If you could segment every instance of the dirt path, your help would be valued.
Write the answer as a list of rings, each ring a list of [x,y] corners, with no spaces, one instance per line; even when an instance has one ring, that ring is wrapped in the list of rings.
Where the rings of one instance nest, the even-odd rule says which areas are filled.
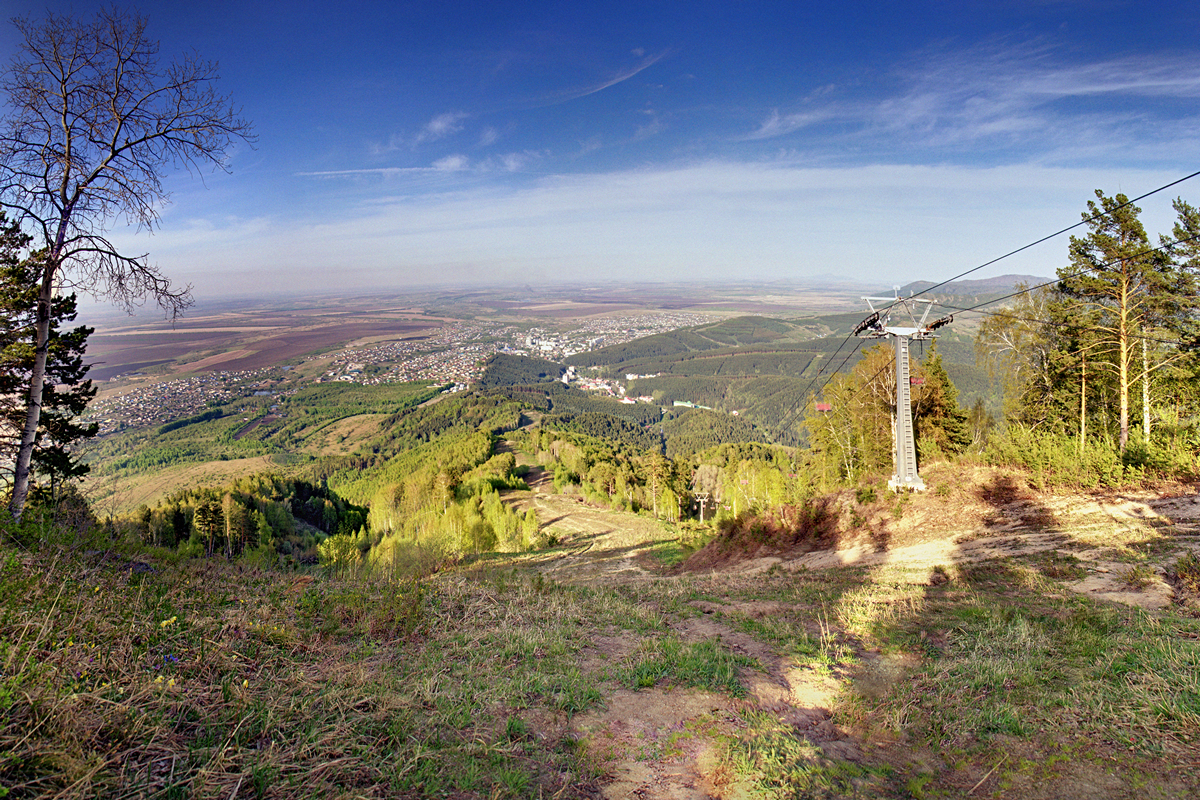
[[[888,582],[932,584],[964,566],[992,559],[1037,556],[1061,560],[1071,571],[1063,587],[1101,599],[1157,610],[1172,603],[1172,590],[1164,578],[1164,565],[1190,550],[1200,555],[1200,498],[1191,492],[1054,497],[986,483],[982,491],[909,498],[890,514],[868,510],[862,530],[839,538],[835,548],[772,553],[722,564],[716,585],[731,587],[774,570],[795,571],[859,567],[886,571]],[[664,615],[672,633],[687,644],[718,640],[728,651],[751,658],[760,668],[740,670],[746,697],[658,686],[636,691],[609,686],[602,705],[569,720],[570,733],[605,772],[599,787],[604,798],[659,798],[667,800],[740,796],[741,789],[720,751],[720,742],[737,740],[746,710],[772,715],[821,759],[860,763],[894,743],[869,741],[838,724],[833,712],[852,681],[859,692],[883,696],[912,671],[918,658],[908,654],[858,653],[854,672],[818,671],[782,654],[734,624],[738,620],[771,620],[812,614],[793,603],[738,599],[731,589],[712,599],[687,601],[685,611]],[[535,508],[543,526],[561,545],[529,556],[521,562],[558,582],[593,585],[655,581],[671,587],[681,580],[654,569],[650,549],[676,535],[671,528],[648,518],[591,506],[576,497],[552,493],[552,475],[529,463],[529,491],[508,493],[505,500],[521,509]],[[592,641],[582,667],[589,674],[599,663],[620,663],[634,657],[640,640],[630,633]],[[1123,783],[1083,765],[1064,767],[1057,788],[1088,786],[1100,797],[1125,797]],[[906,758],[936,760],[936,756],[905,748]],[[1048,784],[1028,796],[1049,797],[1058,789]],[[866,784],[861,797],[878,796],[877,787]],[[1133,562],[1147,567],[1131,580]],[[981,767],[970,783],[989,778]],[[813,630],[813,637],[831,636],[829,630]]]
[[[530,554],[523,563],[557,582],[584,584],[617,583],[653,579],[659,576],[645,568],[644,563],[657,543],[674,539],[678,534],[671,527],[647,517],[591,506],[575,496],[554,494],[544,490],[552,488],[552,481],[544,473],[536,476],[532,471],[528,479],[531,491],[505,492],[504,499],[520,512],[534,508],[544,532],[557,546]]]

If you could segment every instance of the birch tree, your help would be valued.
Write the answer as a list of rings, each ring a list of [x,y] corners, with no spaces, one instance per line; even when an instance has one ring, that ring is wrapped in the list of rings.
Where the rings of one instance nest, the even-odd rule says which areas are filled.
[[[42,19],[19,18],[13,21],[21,36],[17,52],[0,78],[6,111],[0,122],[0,206],[34,239],[33,248],[42,253],[42,267],[34,278],[38,288],[35,362],[28,388],[28,409],[15,466],[10,511],[19,520],[28,493],[31,457],[39,425],[52,305],[56,292],[64,288],[83,290],[128,308],[148,297],[174,317],[191,303],[190,287],[176,287],[143,255],[120,251],[106,234],[121,221],[144,231],[156,228],[161,207],[170,199],[162,178],[171,170],[227,169],[227,157],[235,144],[253,141],[252,129],[226,97],[216,92],[217,66],[192,54],[165,63],[159,60],[159,45],[147,36],[144,17],[113,8],[87,20],[49,13]]]

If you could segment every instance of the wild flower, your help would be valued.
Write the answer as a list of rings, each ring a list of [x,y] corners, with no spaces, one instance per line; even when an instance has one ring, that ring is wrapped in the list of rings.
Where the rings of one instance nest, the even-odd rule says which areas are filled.
[[[173,624],[177,621],[177,615],[173,615],[171,618],[163,620],[160,624],[160,628],[166,628]]]

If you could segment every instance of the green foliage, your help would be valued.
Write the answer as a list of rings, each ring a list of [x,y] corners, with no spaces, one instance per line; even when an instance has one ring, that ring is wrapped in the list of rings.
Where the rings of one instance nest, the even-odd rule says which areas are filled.
[[[74,455],[73,446],[97,434],[98,425],[77,420],[97,391],[86,375],[91,366],[82,362],[88,338],[94,329],[85,325],[64,331],[63,325],[77,318],[76,297],[74,293],[54,297],[49,307],[49,333],[38,430],[32,446],[31,470],[49,478],[51,484],[87,474],[91,469]],[[29,407],[29,397],[34,370],[39,286],[43,254],[20,257],[30,240],[15,223],[8,225],[6,216],[0,211],[0,472],[13,471]]]
[[[568,432],[574,432],[597,438],[606,439],[639,450],[661,450],[663,437],[657,428],[648,429],[623,418],[601,413],[582,413],[578,414],[558,414],[542,418],[542,426],[547,429]]]
[[[330,536],[350,537],[355,543],[368,537],[368,508],[347,502],[326,487],[275,475],[259,474],[239,479],[223,487],[209,487],[183,490],[167,497],[152,508],[143,506],[124,522],[145,544],[171,548],[180,547],[195,555],[223,554],[230,559],[267,547],[285,562],[315,564],[319,555],[318,546]]]
[[[497,353],[486,362],[483,372],[478,382],[480,388],[487,389],[528,384],[535,384],[541,381],[558,380],[565,370],[562,365],[541,359]]]
[[[893,436],[891,423],[895,399],[895,376],[893,351],[881,345],[864,349],[864,357],[849,374],[832,376],[823,391],[823,401],[832,406],[829,412],[817,412],[815,402],[810,403],[803,423],[811,450],[811,457],[822,485],[827,488],[855,482],[863,475],[888,470],[892,467]]]
[[[189,425],[220,419],[224,416],[224,411],[218,407],[205,412],[168,423],[163,425],[158,428],[158,434],[162,435]]]
[[[625,420],[636,425],[650,425],[658,423],[662,417],[662,411],[659,406],[645,403],[623,403],[615,399],[588,394],[574,389],[554,393],[550,397],[552,404],[551,408],[554,413],[575,415],[588,414],[602,414]]]
[[[1151,445],[1136,440],[1122,453],[1112,440],[1089,439],[1081,443],[1078,436],[1014,425],[990,438],[983,455],[993,464],[1018,467],[1031,472],[1031,480],[1041,488],[1093,488],[1140,484],[1149,479],[1165,477],[1193,478],[1200,473],[1200,460],[1194,447]]]
[[[961,455],[971,443],[972,437],[967,413],[958,406],[958,390],[951,381],[943,365],[936,341],[930,345],[925,358],[916,373],[924,381],[912,390],[912,412],[919,458],[926,459],[935,451],[945,456]]]
[[[646,360],[673,356],[697,350],[705,350],[719,348],[720,344],[697,334],[687,328],[675,331],[644,337],[628,342],[574,355],[566,360],[567,365],[584,367],[626,365]]]
[[[293,452],[302,449],[326,427],[340,420],[362,414],[387,414],[384,428],[392,427],[395,419],[438,395],[442,387],[430,387],[426,381],[397,384],[364,385],[342,382],[329,382],[303,388],[290,397],[282,398],[273,419],[266,419],[242,439],[258,441],[265,447]]]
[[[223,407],[213,409],[148,430],[133,430],[99,440],[89,453],[89,460],[100,474],[132,475],[181,464],[250,457],[268,454],[301,454],[321,439],[323,429],[340,420],[362,414],[385,415],[382,423],[384,432],[376,442],[364,442],[364,446],[380,453],[390,446],[400,448],[429,433],[415,428],[423,424],[439,430],[455,423],[429,420],[436,414],[424,414],[397,426],[397,422],[405,413],[439,394],[440,389],[421,382],[367,386],[333,381],[306,387],[289,397],[274,398],[246,396]],[[260,423],[246,431],[254,419]]]
[[[796,331],[798,326],[785,321],[759,317],[747,316],[727,319],[716,322],[645,337],[629,342],[571,356],[566,362],[570,365],[586,367],[600,366],[619,367],[615,372],[657,372],[663,370],[646,368],[647,364],[663,361],[667,362],[686,354],[739,346],[746,347],[774,342]]]
[[[691,409],[667,418],[661,427],[666,444],[666,455],[673,458],[686,458],[722,444],[741,442],[756,442],[765,443],[769,441],[768,435],[749,422],[726,414],[700,409]]]
[[[1139,438],[1145,443],[1164,439],[1156,429],[1196,413],[1198,407],[1187,386],[1197,369],[1194,346],[1198,330],[1197,251],[1191,239],[1200,229],[1200,214],[1179,198],[1174,205],[1178,218],[1173,233],[1183,244],[1160,237],[1163,247],[1154,249],[1139,217],[1140,210],[1120,194],[1108,198],[1098,189],[1083,216],[1088,234],[1070,239],[1068,264],[1060,268],[1057,287],[1021,294],[1010,311],[988,319],[982,324],[977,348],[1005,389],[1008,420],[1065,434],[1114,441],[1122,452]]]

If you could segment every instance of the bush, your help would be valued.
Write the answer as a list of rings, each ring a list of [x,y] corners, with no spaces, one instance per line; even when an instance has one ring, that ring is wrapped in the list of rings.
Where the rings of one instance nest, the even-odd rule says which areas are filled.
[[[1086,441],[1081,450],[1078,438],[1068,435],[1028,429],[1021,426],[1011,426],[1001,434],[992,436],[983,455],[989,464],[1024,468],[1031,473],[1031,481],[1039,488],[1055,487],[1094,488],[1101,486],[1116,486],[1128,480],[1120,454],[1111,442]]]
[[[46,487],[36,486],[31,490],[19,525],[7,520],[0,528],[2,538],[26,548],[46,544],[62,547],[90,549],[103,549],[113,543],[115,531],[111,526],[102,525],[97,519],[86,499],[74,484],[67,484],[58,488],[53,495]]]

